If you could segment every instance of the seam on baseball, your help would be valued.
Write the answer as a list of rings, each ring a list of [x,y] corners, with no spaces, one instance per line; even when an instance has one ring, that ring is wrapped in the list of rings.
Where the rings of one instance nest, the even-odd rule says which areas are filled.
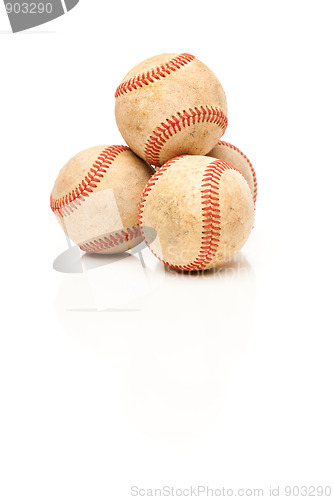
[[[97,185],[102,179],[117,156],[124,151],[129,151],[129,147],[125,146],[108,146],[102,151],[85,177],[79,184],[79,185],[70,192],[58,199],[54,199],[51,193],[50,202],[51,210],[61,217],[68,215],[78,208],[85,199],[97,186]]]
[[[142,220],[143,210],[144,204],[147,198],[148,194],[159,179],[168,168],[168,167],[174,163],[178,160],[186,156],[187,155],[181,155],[170,160],[162,166],[159,170],[155,172],[146,185],[141,195],[138,211],[138,215],[139,227],[142,237],[147,245],[150,249],[154,256],[159,260],[165,264],[168,264],[164,260],[159,257],[152,249],[149,243],[146,238],[144,231],[144,228]]]
[[[120,84],[117,88],[115,94],[115,98],[116,98],[128,92],[147,86],[155,81],[166,77],[189,63],[195,59],[195,56],[186,53],[182,53],[163,64],[133,77]]]
[[[187,270],[202,269],[214,258],[219,245],[221,228],[221,222],[219,196],[219,188],[222,175],[225,170],[230,168],[228,164],[223,164],[223,162],[216,160],[207,166],[204,173],[201,188],[202,214],[202,236],[201,247],[197,258],[188,266],[181,266]]]
[[[80,249],[88,253],[94,253],[116,247],[126,242],[133,240],[133,239],[142,236],[138,225],[124,229],[118,232],[113,232],[106,235],[102,237],[90,239],[79,245]]]
[[[257,197],[257,179],[255,170],[252,164],[248,158],[242,151],[232,144],[221,140],[218,140],[218,145],[229,147],[234,150],[241,154],[241,155],[248,163],[251,170],[253,176],[254,188],[254,203],[256,203]]]
[[[160,153],[167,140],[179,132],[187,126],[190,126],[202,122],[212,123],[222,128],[222,136],[227,128],[228,120],[221,107],[214,107],[206,105],[202,105],[200,108],[196,107],[176,113],[163,122],[153,131],[145,145],[145,160],[155,166],[159,166],[159,161]]]

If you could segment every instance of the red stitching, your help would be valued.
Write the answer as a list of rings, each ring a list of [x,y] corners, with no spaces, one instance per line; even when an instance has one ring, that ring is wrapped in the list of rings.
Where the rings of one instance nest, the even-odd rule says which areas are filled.
[[[187,155],[182,155],[169,161],[156,172],[151,178],[143,192],[141,198],[139,205],[139,224],[142,235],[146,243],[154,255],[161,261],[168,266],[179,270],[190,271],[204,269],[214,257],[219,245],[221,227],[220,222],[219,185],[223,172],[227,170],[238,170],[222,160],[216,160],[210,163],[206,168],[203,176],[201,188],[202,210],[202,222],[203,224],[201,246],[198,256],[191,264],[178,266],[165,261],[156,255],[150,246],[144,235],[142,218],[143,208],[149,192],[156,183],[161,175],[174,163]]]
[[[133,239],[141,236],[141,232],[137,224],[136,225],[123,230],[117,233],[113,232],[105,236],[96,239],[96,238],[87,241],[79,245],[80,249],[88,253],[94,253],[107,250],[118,246]]]
[[[115,94],[116,98],[130,91],[135,90],[144,86],[166,77],[175,71],[179,69],[195,59],[195,56],[185,53],[183,53],[178,56],[159,66],[147,71],[121,83],[117,88]]]
[[[254,199],[254,203],[256,203],[257,197],[257,179],[255,170],[252,164],[246,155],[240,150],[235,146],[230,143],[228,143],[224,141],[219,140],[217,145],[221,145],[229,147],[234,150],[241,154],[248,163],[251,169],[252,175],[253,175],[254,189],[254,196],[253,194]]]
[[[50,200],[50,205],[53,212],[62,217],[68,215],[78,208],[85,199],[93,190],[101,180],[117,156],[121,153],[130,149],[126,146],[109,146],[103,150],[80,184],[69,193],[58,199],[54,199],[51,193]]]
[[[154,174],[149,180],[144,189],[141,195],[140,201],[139,204],[138,213],[139,225],[141,225],[142,221],[142,216],[144,201],[145,203],[148,193],[151,189],[156,183],[161,175],[166,171],[169,166],[173,164],[178,160],[186,156],[187,155],[181,155],[170,160],[166,163],[157,171]]]
[[[202,106],[200,108],[196,107],[187,111],[180,112],[166,119],[166,123],[161,123],[153,132],[149,138],[145,146],[145,157],[148,162],[155,166],[159,166],[159,158],[160,152],[167,140],[183,128],[190,125],[202,122],[213,123],[222,128],[222,136],[227,128],[228,120],[220,107]]]

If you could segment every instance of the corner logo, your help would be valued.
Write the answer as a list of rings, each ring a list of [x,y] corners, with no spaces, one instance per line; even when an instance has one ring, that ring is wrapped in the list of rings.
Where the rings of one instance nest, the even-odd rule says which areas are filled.
[[[36,2],[32,2],[24,0],[4,0],[4,2],[11,26],[13,33],[29,29],[46,23],[64,14],[74,8],[79,2],[79,0],[37,0]]]

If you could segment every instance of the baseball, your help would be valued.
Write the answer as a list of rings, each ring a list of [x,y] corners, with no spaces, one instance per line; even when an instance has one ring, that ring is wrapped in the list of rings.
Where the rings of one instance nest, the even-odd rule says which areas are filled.
[[[160,166],[172,158],[181,154],[205,155],[213,148],[227,127],[227,103],[223,87],[213,72],[193,55],[182,53],[180,54],[163,54],[148,59],[135,66],[124,78],[115,93],[115,112],[117,125],[125,141],[136,154],[154,166]]]
[[[152,252],[167,265],[176,269],[188,271],[209,269],[227,262],[242,248],[249,236],[254,222],[254,203],[251,190],[244,176],[237,170],[226,162],[204,156],[182,156],[170,160],[152,176],[142,194],[139,206],[139,224],[146,241]],[[158,234],[154,241],[147,242],[151,228]]]
[[[138,224],[137,211],[141,193],[147,182],[153,173],[153,169],[137,156],[126,146],[95,146],[79,153],[67,162],[60,172],[55,182],[50,199],[50,206],[62,228],[72,241],[87,253],[111,254],[125,251],[133,247],[142,241]]]
[[[216,146],[209,152],[207,156],[208,156],[222,160],[230,164],[240,171],[243,175],[247,181],[251,189],[255,204],[257,197],[257,180],[255,171],[253,166],[248,158],[235,146],[229,143],[220,140]]]

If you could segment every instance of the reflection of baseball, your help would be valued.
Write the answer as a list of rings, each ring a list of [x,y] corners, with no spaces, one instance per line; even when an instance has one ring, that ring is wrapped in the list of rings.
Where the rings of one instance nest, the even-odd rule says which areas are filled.
[[[209,152],[207,156],[208,156],[222,160],[230,164],[239,170],[243,174],[249,185],[253,194],[254,202],[256,202],[257,194],[257,183],[256,174],[254,168],[249,160],[238,148],[231,144],[220,140],[216,146]]]
[[[149,246],[153,253],[166,264],[174,268],[188,271],[193,270],[208,269],[224,263],[231,259],[244,245],[252,229],[254,220],[254,204],[250,187],[242,174],[227,163],[204,156],[183,156],[170,160],[153,175],[143,192],[139,206],[139,223],[146,241],[149,228],[156,230],[158,236]]]
[[[164,54],[147,59],[133,68],[125,77],[116,90],[115,114],[118,127],[124,139],[135,153],[153,165],[159,166],[175,156],[182,154],[205,155],[212,149],[227,127],[227,105],[224,91],[218,79],[210,69],[192,55],[183,54]]]
[[[96,146],[81,152],[68,161],[61,170],[57,178],[51,194],[50,205],[63,229],[73,241],[79,245],[81,249],[89,253],[98,253],[109,254],[122,252],[138,244],[142,239],[138,228],[137,209],[141,193],[143,189],[153,172],[152,168],[139,158],[126,146]]]

